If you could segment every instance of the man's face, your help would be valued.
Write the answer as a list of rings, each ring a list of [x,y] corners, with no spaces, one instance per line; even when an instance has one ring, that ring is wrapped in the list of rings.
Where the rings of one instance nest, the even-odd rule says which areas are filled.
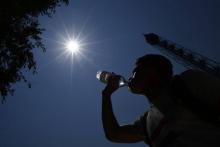
[[[147,69],[146,69],[141,66],[138,66],[133,70],[131,78],[129,80],[129,88],[131,91],[132,92],[138,94],[145,94],[147,90],[148,85],[147,87],[147,85],[149,80],[148,79],[148,73]]]
[[[133,74],[132,76],[129,80],[129,88],[133,93],[140,94],[147,96],[153,92],[155,92],[158,88],[160,85],[160,84],[159,80],[158,75],[155,69],[153,68],[148,67],[148,68],[142,66],[138,66],[133,70]]]

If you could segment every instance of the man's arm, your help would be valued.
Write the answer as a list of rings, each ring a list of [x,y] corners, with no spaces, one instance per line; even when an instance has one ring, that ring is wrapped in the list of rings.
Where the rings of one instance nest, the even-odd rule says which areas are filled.
[[[141,131],[140,128],[135,125],[128,125],[120,126],[115,117],[112,107],[111,96],[114,91],[118,89],[118,87],[117,76],[116,78],[112,78],[110,82],[109,82],[104,90],[103,89],[102,96],[102,121],[105,134],[107,139],[111,140],[110,141],[122,143],[133,143],[137,142],[142,141],[146,138],[139,132]]]

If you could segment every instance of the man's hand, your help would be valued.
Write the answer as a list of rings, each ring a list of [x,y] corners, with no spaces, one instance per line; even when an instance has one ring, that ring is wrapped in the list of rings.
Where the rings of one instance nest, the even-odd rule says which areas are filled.
[[[114,93],[119,87],[119,83],[120,77],[119,75],[112,75],[114,76],[110,76],[106,87],[105,88],[102,92],[103,95],[106,95],[111,96],[113,92]]]

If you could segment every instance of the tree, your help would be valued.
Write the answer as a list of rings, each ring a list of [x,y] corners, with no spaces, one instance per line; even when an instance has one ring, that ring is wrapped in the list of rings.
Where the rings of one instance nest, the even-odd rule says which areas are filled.
[[[4,101],[7,95],[13,95],[14,91],[13,85],[17,82],[23,81],[27,83],[31,87],[30,83],[26,79],[22,71],[23,69],[27,69],[33,73],[36,73],[36,62],[33,53],[33,49],[39,48],[45,51],[45,48],[42,42],[41,34],[45,30],[39,27],[38,16],[45,15],[51,17],[55,12],[55,8],[60,6],[63,4],[68,4],[69,0],[6,0],[0,2],[0,93]]]

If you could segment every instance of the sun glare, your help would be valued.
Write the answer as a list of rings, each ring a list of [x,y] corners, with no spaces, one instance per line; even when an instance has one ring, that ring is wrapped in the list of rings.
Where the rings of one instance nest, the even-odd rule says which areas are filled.
[[[66,45],[66,49],[71,53],[75,53],[79,52],[80,48],[80,46],[78,42],[76,41],[71,40],[67,42]]]

